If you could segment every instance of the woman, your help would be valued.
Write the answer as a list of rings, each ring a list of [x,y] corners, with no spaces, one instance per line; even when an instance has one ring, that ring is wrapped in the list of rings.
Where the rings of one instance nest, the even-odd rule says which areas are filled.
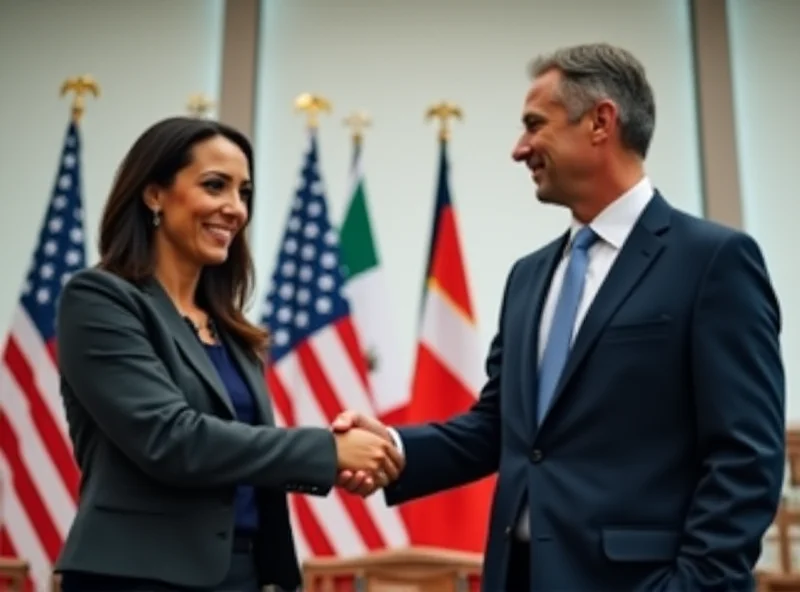
[[[241,311],[251,285],[252,265],[245,232],[253,189],[251,146],[243,135],[217,122],[173,117],[152,126],[135,142],[119,169],[100,224],[100,265],[75,275],[62,291],[58,320],[59,359],[63,399],[76,459],[83,475],[77,513],[57,565],[65,592],[178,590],[254,591],[269,583],[292,590],[301,584],[287,509],[286,491],[326,496],[340,471],[364,470],[393,479],[403,461],[387,441],[360,429],[336,435],[324,427],[277,429],[264,385],[262,360],[268,341],[266,331],[249,323]]]

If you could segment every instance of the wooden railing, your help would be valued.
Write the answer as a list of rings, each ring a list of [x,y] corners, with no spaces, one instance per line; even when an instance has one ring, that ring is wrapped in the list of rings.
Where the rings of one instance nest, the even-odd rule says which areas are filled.
[[[317,558],[306,561],[303,566],[304,592],[469,592],[479,590],[482,564],[481,555],[427,547],[410,548],[375,552],[356,558]]]
[[[29,566],[27,562],[19,559],[14,558],[0,557],[0,590],[7,590],[15,592],[23,592],[25,583],[29,573]]]

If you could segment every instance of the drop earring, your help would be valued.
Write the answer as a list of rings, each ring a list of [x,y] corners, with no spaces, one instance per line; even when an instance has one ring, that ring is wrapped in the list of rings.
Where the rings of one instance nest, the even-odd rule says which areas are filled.
[[[153,214],[153,226],[157,228],[160,224],[161,220],[161,215],[159,211],[154,211]]]

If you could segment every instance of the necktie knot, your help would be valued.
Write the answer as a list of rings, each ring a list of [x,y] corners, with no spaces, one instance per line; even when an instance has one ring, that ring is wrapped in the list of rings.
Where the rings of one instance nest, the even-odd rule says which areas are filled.
[[[598,236],[591,227],[587,225],[578,230],[573,239],[572,249],[586,252],[591,246],[597,240]]]

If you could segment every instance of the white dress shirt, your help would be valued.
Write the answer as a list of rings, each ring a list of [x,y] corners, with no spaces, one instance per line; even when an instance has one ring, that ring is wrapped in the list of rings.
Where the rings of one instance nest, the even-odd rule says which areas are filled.
[[[573,340],[593,300],[637,220],[646,207],[653,195],[653,186],[648,178],[644,177],[637,184],[608,206],[589,224],[599,238],[588,251],[589,260],[584,288],[578,308],[572,335]],[[539,329],[537,365],[540,363],[547,341],[568,260],[569,248],[568,244],[552,278],[542,313]],[[521,513],[516,530],[516,536],[523,541],[529,540],[529,522],[527,506]],[[570,231],[570,241],[583,225],[573,219]]]
[[[586,280],[573,329],[573,340],[593,300],[635,224],[653,196],[654,188],[649,178],[645,176],[634,186],[604,209],[590,224],[599,238],[588,251],[589,260]],[[553,275],[542,313],[539,331],[537,365],[540,361],[546,344],[568,259],[569,245],[568,245]],[[515,535],[521,540],[529,540],[529,526],[528,509],[526,506],[521,513]],[[401,453],[404,452],[401,438],[394,428],[388,427],[389,431]],[[573,219],[570,231],[570,240],[583,225]]]

